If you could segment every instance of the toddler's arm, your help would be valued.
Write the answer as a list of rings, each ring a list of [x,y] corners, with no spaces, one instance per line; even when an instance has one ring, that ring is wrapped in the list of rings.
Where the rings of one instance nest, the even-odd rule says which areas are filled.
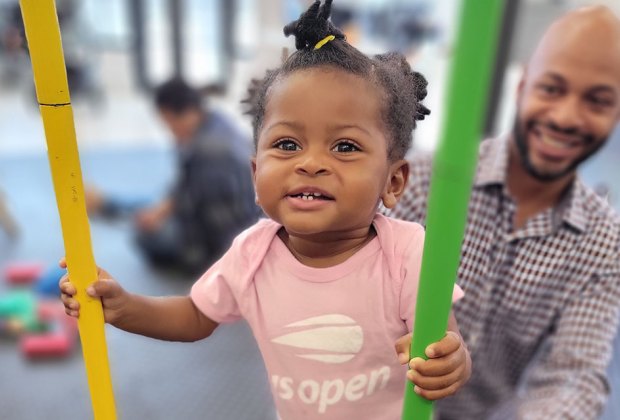
[[[218,324],[204,315],[194,304],[189,296],[157,297],[151,297],[128,293],[105,270],[98,268],[98,280],[86,289],[89,296],[101,298],[105,322],[129,332],[163,340],[174,341],[195,341],[207,337],[214,331]],[[67,273],[60,281],[61,297],[67,314],[74,317],[79,317],[79,302],[74,298],[76,290]],[[62,268],[67,267],[64,258],[60,263]]]

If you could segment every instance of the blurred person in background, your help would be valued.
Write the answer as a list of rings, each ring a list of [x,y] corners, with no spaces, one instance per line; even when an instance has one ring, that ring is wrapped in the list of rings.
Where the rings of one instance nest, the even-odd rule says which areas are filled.
[[[620,20],[606,8],[600,6],[573,11],[552,24],[535,50],[518,86],[516,116],[512,132],[503,137],[484,141],[481,145],[477,172],[472,190],[457,282],[465,292],[465,297],[454,305],[457,320],[472,355],[473,371],[471,379],[458,394],[437,403],[437,409],[440,420],[521,419],[597,419],[610,392],[606,370],[612,355],[612,345],[618,322],[620,303],[620,220],[607,202],[582,183],[576,172],[579,165],[601,148],[620,119]],[[426,156],[415,156],[411,164],[411,177],[407,192],[392,215],[408,220],[425,222],[432,161]]]
[[[251,140],[242,135],[238,128],[222,114],[206,107],[201,93],[180,79],[173,79],[156,88],[155,103],[159,115],[173,135],[178,155],[177,179],[169,194],[155,205],[145,206],[103,195],[93,187],[86,188],[86,202],[90,214],[114,217],[129,214],[133,216],[137,243],[140,250],[151,263],[157,266],[178,269],[189,274],[194,274],[203,270],[218,259],[229,246],[236,235],[256,221],[260,213],[256,204],[249,161],[252,154]]]
[[[92,41],[92,31],[80,10],[81,3],[76,0],[55,0],[58,19],[62,34],[62,44],[66,67],[67,79],[73,99],[82,98],[90,100],[93,105],[99,105],[104,98],[103,90],[96,75],[96,49]],[[20,5],[16,0],[0,9],[0,58],[2,66],[0,70],[0,82],[7,87],[18,86],[23,83],[32,83],[30,60],[28,56],[28,48]],[[33,86],[33,99],[36,100]]]
[[[3,87],[10,87],[20,82],[25,74],[27,78],[30,65],[25,47],[25,37],[23,31],[23,26],[19,4],[0,5],[0,82]]]

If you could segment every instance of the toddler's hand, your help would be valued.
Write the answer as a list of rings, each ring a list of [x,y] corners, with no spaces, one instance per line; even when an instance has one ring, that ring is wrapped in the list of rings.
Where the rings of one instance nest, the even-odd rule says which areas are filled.
[[[102,302],[105,323],[115,324],[121,317],[123,308],[128,298],[127,292],[103,269],[97,267],[98,279],[86,289],[86,293],[93,298],[100,298]],[[80,303],[74,298],[77,293],[75,285],[70,280],[68,272],[61,279],[59,283],[59,287],[61,291],[61,299],[65,307],[65,312],[72,317],[79,318]],[[68,266],[64,257],[59,264],[62,269]]]
[[[467,382],[471,374],[471,361],[469,353],[460,336],[452,331],[448,331],[445,337],[441,340],[428,346],[425,352],[428,360],[417,357],[408,362],[410,369],[407,373],[407,378],[415,384],[414,391],[428,400],[435,400],[452,395]],[[409,359],[409,350],[413,334],[407,334],[398,340],[395,347],[401,364],[406,364]]]

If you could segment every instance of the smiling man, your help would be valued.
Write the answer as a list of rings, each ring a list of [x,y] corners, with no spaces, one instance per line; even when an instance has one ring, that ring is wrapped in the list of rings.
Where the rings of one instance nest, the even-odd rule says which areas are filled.
[[[458,394],[442,401],[437,406],[440,419],[596,419],[600,413],[610,389],[605,374],[612,352],[612,342],[617,327],[620,304],[620,221],[608,204],[582,183],[576,173],[577,166],[602,147],[620,119],[620,20],[604,6],[577,10],[562,17],[549,28],[531,58],[518,87],[517,112],[513,130],[506,136],[481,143],[478,169],[473,187],[457,282],[465,292],[465,297],[453,306],[462,333],[472,354],[473,370],[471,379]],[[428,156],[416,156],[411,163],[411,177],[407,192],[392,215],[417,222],[425,221],[431,166]]]
[[[620,117],[620,24],[615,16],[605,8],[600,7],[580,10],[564,17],[554,24],[544,36],[531,59],[519,84],[518,93],[517,114],[510,144],[507,185],[519,203],[516,216],[516,225],[520,226],[532,215],[555,204],[573,182],[578,165],[597,151],[604,144]]]

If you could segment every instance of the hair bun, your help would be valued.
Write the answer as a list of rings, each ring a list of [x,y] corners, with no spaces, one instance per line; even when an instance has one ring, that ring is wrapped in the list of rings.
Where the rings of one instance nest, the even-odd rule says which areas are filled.
[[[428,83],[425,77],[419,72],[413,71],[412,76],[417,89],[416,90],[416,98],[418,102],[416,111],[414,115],[414,120],[424,120],[426,116],[432,112],[420,102],[425,99],[427,95],[427,89]]]
[[[426,79],[421,73],[412,70],[410,65],[405,56],[399,53],[393,52],[375,55],[375,58],[389,68],[390,70],[400,74],[405,77],[408,82],[407,85],[411,87],[415,100],[415,109],[413,113],[413,117],[414,121],[425,120],[423,119],[432,112],[420,102],[427,96],[427,89],[428,83]]]
[[[425,106],[421,104],[418,104],[418,108],[415,113],[414,118],[417,122],[418,121],[424,120],[427,115],[430,115],[431,111]]]
[[[346,39],[345,35],[329,21],[331,10],[332,0],[326,0],[322,6],[320,0],[316,0],[298,19],[290,23],[284,27],[284,32],[285,36],[293,35],[296,38],[295,43],[297,50],[308,49],[312,48],[321,40],[330,35],[334,35],[337,39],[344,40]]]

